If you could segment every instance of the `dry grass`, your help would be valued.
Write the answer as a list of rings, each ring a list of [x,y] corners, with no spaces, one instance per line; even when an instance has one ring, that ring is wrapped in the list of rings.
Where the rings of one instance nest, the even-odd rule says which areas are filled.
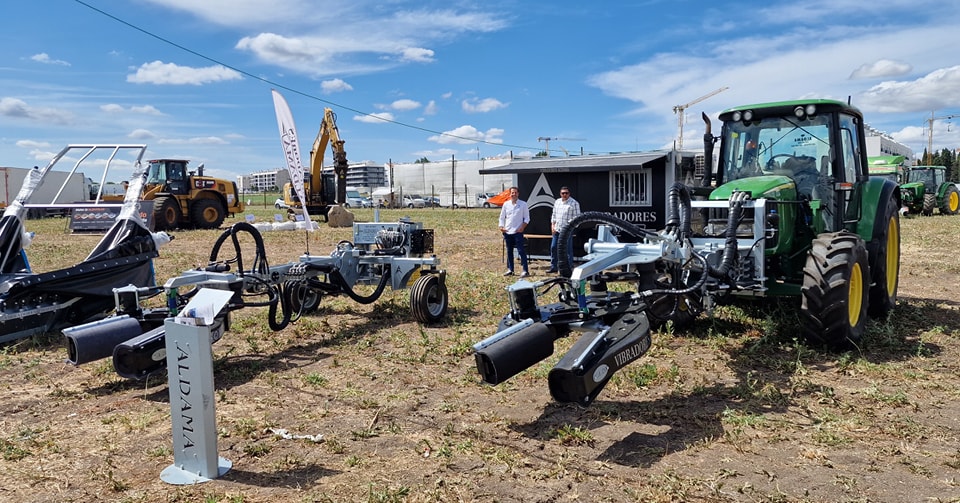
[[[496,388],[479,384],[469,346],[492,333],[507,308],[495,211],[426,209],[383,212],[384,221],[408,214],[436,231],[437,253],[447,271],[452,304],[448,323],[432,328],[411,321],[406,291],[390,293],[368,307],[343,298],[324,299],[319,312],[275,333],[268,328],[262,308],[236,312],[232,329],[214,348],[219,451],[234,467],[224,478],[196,486],[178,487],[160,482],[159,474],[173,459],[165,379],[131,383],[116,376],[107,361],[71,367],[57,335],[30,338],[0,348],[0,501],[245,502],[288,501],[953,501],[959,500],[960,439],[957,432],[960,347],[960,314],[954,292],[960,265],[957,250],[959,217],[904,218],[900,306],[889,320],[872,324],[863,350],[842,354],[818,352],[796,341],[798,318],[793,305],[727,306],[685,332],[655,334],[651,353],[616,376],[589,410],[551,402],[544,377],[569,340],[561,341],[556,356]],[[29,252],[34,269],[44,271],[78,262],[98,238],[65,234],[62,220],[30,222],[38,237]],[[155,264],[161,281],[205,261],[218,231],[180,231]],[[338,240],[353,238],[349,229],[322,229],[305,241],[303,233],[265,233],[271,263],[293,260],[303,251],[327,254]],[[268,432],[269,427],[324,436],[324,441],[284,440]],[[372,210],[358,210],[359,219],[372,220]],[[255,212],[268,219],[272,208]]]

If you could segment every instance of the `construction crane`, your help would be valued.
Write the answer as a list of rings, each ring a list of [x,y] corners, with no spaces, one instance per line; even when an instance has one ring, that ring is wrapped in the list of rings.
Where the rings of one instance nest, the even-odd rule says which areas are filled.
[[[960,117],[960,114],[953,114],[941,116],[934,116],[934,112],[931,112],[931,117],[927,119],[928,133],[928,143],[927,156],[925,160],[925,164],[928,165],[932,164],[933,160],[933,123],[937,120],[946,120],[958,117]]]
[[[578,141],[586,141],[585,139],[575,138],[548,137],[547,137],[540,136],[537,140],[539,142],[541,141],[545,143],[544,150],[546,157],[549,157],[549,142],[552,140]],[[569,155],[565,149],[563,149],[565,154]]]
[[[683,105],[678,105],[673,107],[674,113],[678,114],[678,126],[679,130],[677,142],[677,150],[682,150],[683,146],[683,130],[685,119],[685,110],[691,106],[707,99],[728,89],[728,86],[724,86]]]

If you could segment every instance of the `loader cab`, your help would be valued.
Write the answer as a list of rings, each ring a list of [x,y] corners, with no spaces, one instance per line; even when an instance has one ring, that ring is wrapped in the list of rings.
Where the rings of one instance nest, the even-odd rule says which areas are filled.
[[[741,190],[751,190],[753,198],[783,199],[791,183],[795,191],[794,198],[802,204],[808,204],[817,217],[818,232],[839,230],[860,217],[855,191],[868,176],[865,162],[862,116],[854,107],[832,100],[783,102],[739,107],[722,112],[720,116],[723,125],[716,180],[717,186],[734,183]]]
[[[190,193],[190,188],[187,173],[187,165],[188,161],[182,160],[160,159],[162,160],[151,160],[149,165],[147,181],[147,185],[159,185],[165,187],[161,192],[167,192],[180,195]]]

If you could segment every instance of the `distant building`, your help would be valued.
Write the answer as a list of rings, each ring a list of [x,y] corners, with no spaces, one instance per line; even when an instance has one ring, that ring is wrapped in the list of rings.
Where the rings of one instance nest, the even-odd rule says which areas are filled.
[[[361,161],[363,162],[349,164],[346,179],[346,183],[348,187],[355,188],[362,193],[370,193],[374,188],[388,185],[385,166],[371,161]],[[332,165],[323,167],[324,172],[332,172],[333,168]]]
[[[873,128],[868,125],[865,129],[866,139],[866,148],[868,157],[886,156],[901,156],[911,161],[915,158],[912,149],[905,145],[896,141],[889,135]]]
[[[510,158],[498,159],[460,160],[455,159],[435,162],[419,163],[395,163],[388,167],[388,176],[386,184],[400,197],[407,194],[416,194],[425,197],[439,197],[441,206],[449,206],[451,201],[459,207],[475,207],[480,205],[476,195],[491,192],[498,193],[516,183],[515,175],[509,173],[481,174],[481,170],[502,166],[511,162]]]
[[[260,192],[277,190],[290,181],[289,172],[285,169],[274,169],[276,170],[261,171],[238,177],[238,185],[244,191],[255,191]]]

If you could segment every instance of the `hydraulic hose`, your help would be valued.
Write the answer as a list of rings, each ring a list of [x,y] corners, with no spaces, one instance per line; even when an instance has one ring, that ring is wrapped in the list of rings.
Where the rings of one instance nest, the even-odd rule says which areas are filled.
[[[750,199],[749,193],[735,191],[731,196],[729,202],[729,209],[727,225],[725,232],[725,244],[720,266],[716,268],[708,265],[708,271],[710,275],[716,278],[726,280],[730,279],[729,275],[738,255],[737,242],[737,227],[742,216],[742,208],[745,201]]]
[[[571,261],[572,257],[568,257],[568,244],[572,239],[576,230],[583,226],[588,225],[610,224],[638,238],[643,237],[657,236],[656,233],[640,227],[630,222],[607,213],[597,212],[584,212],[570,221],[568,225],[562,229],[558,235],[558,269],[561,276],[569,278],[572,273]]]
[[[357,302],[363,304],[369,304],[377,300],[382,294],[391,274],[389,268],[385,268],[383,274],[377,287],[369,296],[361,296],[354,292],[352,286],[348,284],[346,280],[339,271],[338,269],[335,269],[329,274],[334,283],[340,286],[343,291],[352,299]]]

